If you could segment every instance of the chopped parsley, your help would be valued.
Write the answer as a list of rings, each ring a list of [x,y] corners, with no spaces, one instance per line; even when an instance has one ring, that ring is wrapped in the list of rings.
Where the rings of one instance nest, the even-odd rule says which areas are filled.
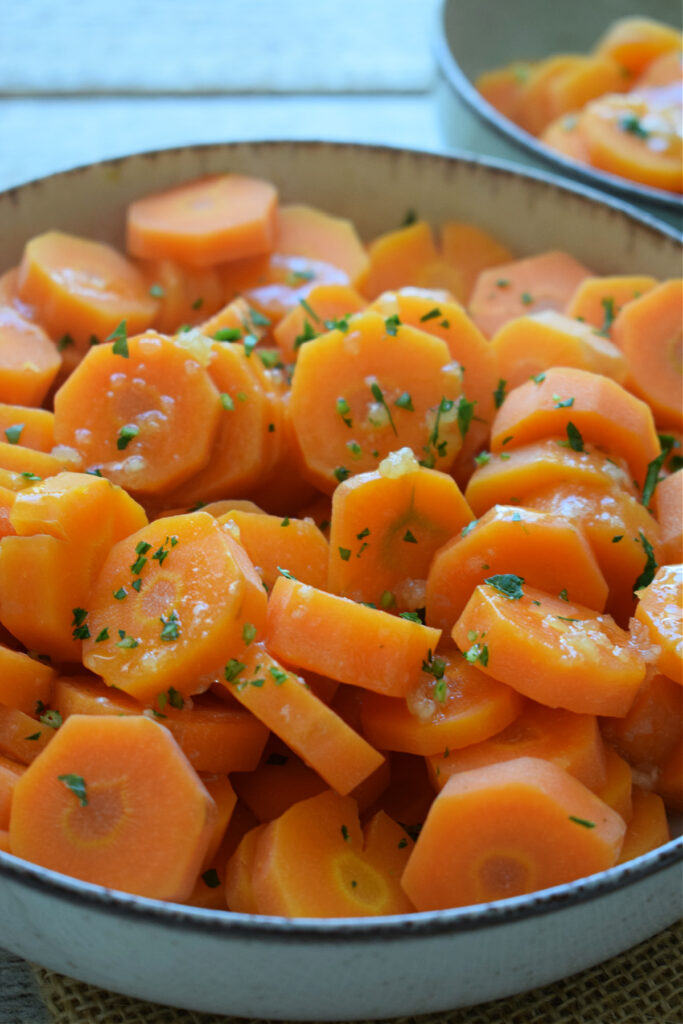
[[[24,429],[25,424],[21,423],[22,424],[14,424],[6,428],[4,432],[8,443],[14,445],[18,444],[22,433]]]
[[[350,415],[351,410],[348,401],[343,397],[338,397],[336,401],[336,410],[341,417],[343,422],[350,428],[352,427],[352,419]]]
[[[399,408],[409,411],[414,411],[411,394],[408,392],[404,392],[394,401],[394,405]]]
[[[523,595],[523,591],[522,586],[525,581],[523,577],[513,574],[499,574],[486,578],[484,582],[511,600],[519,600]]]
[[[494,404],[497,409],[501,407],[506,396],[506,389],[507,381],[501,377],[498,381],[497,386],[493,392]]]
[[[227,682],[231,682],[235,681],[239,675],[243,672],[247,665],[232,657],[225,666],[224,669],[224,676]]]
[[[180,635],[180,625],[178,616],[175,610],[172,610],[168,617],[160,616],[160,620],[163,627],[159,638],[163,641],[168,642],[178,639]]]
[[[235,342],[241,340],[243,332],[238,328],[231,328],[222,328],[216,331],[213,335],[214,340],[222,342]]]
[[[395,435],[398,434],[391,412],[378,383],[375,381],[369,386],[374,399],[384,408],[388,417],[389,423]]]
[[[125,450],[131,440],[139,434],[139,426],[132,424],[126,424],[119,431],[116,444],[118,450]]]
[[[221,404],[223,409],[227,411],[234,411],[234,403],[232,398],[229,394],[225,393],[221,393],[220,398]]]
[[[257,631],[256,627],[251,623],[247,623],[244,624],[242,632],[242,637],[245,645],[249,646],[255,638]]]
[[[406,531],[402,539],[404,542],[416,544],[418,542],[415,536],[410,530],[406,530]]]
[[[110,335],[105,340],[105,342],[113,342],[112,353],[129,359],[129,353],[127,333],[126,320],[122,320]]]
[[[351,553],[351,550],[340,546],[338,550],[340,558],[345,561],[349,561]]]
[[[639,533],[640,540],[646,555],[646,560],[642,571],[633,586],[634,593],[647,586],[652,582],[658,567],[657,562],[655,558],[653,546],[641,530]]]
[[[70,334],[66,333],[57,341],[57,345],[56,345],[58,352],[62,352],[68,347],[74,345],[74,341]]]
[[[437,307],[434,307],[419,318],[421,322],[426,322],[430,320],[441,316],[442,314],[441,310]]]
[[[401,319],[395,314],[384,319],[386,333],[390,336],[396,337],[400,325],[401,327]]]
[[[339,466],[334,469],[333,474],[338,482],[342,482],[350,476],[350,472],[345,466]]]
[[[596,823],[576,816],[570,815],[569,820],[585,828],[589,829],[596,828]]]
[[[85,780],[80,775],[69,773],[58,775],[58,780],[64,784],[77,798],[80,806],[84,807],[88,805],[87,789]]]

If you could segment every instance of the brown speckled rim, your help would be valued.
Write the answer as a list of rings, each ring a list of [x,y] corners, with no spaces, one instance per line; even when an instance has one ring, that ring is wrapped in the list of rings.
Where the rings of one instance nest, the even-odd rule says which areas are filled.
[[[470,932],[559,911],[631,887],[658,873],[683,865],[683,835],[641,857],[598,874],[524,896],[476,906],[377,918],[293,919],[207,910],[134,896],[75,879],[0,852],[0,883],[18,886],[91,911],[102,912],[133,920],[143,919],[150,924],[233,938],[268,938],[273,940],[334,943],[351,939],[358,941],[397,940],[408,935],[417,937]],[[154,159],[160,156],[193,152],[210,156],[224,152],[227,158],[236,148],[265,153],[273,147],[324,148],[380,152],[389,158],[398,156],[440,162],[446,170],[457,163],[507,178],[514,176],[536,182],[539,188],[549,188],[575,196],[592,205],[610,208],[614,215],[624,216],[663,241],[681,242],[678,231],[617,199],[580,184],[572,183],[544,172],[517,168],[514,164],[455,151],[448,154],[398,147],[315,140],[247,140],[144,152],[101,162],[98,166],[111,169],[131,159]],[[13,205],[49,178],[41,178],[0,193],[0,210],[3,200]],[[94,165],[85,165],[49,177],[75,179]]]
[[[610,173],[583,165],[542,144],[532,135],[503,115],[480,94],[462,69],[449,43],[446,31],[447,10],[456,0],[442,0],[437,16],[436,27],[433,34],[432,47],[436,61],[446,80],[455,92],[481,120],[523,150],[530,151],[540,160],[570,177],[586,182],[637,203],[647,203],[671,212],[678,210],[683,223],[683,197],[666,191],[626,180]]]

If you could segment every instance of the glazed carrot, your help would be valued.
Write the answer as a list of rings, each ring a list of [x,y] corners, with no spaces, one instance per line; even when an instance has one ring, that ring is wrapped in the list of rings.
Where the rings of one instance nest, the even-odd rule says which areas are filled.
[[[0,305],[0,399],[5,402],[13,402],[30,406],[40,405],[48,391],[60,367],[61,357],[55,345],[44,331],[9,306]]]
[[[517,576],[493,577],[496,582],[477,587],[453,629],[453,638],[468,659],[493,677],[512,686],[521,693],[551,707],[561,707],[587,714],[625,715],[645,677],[646,665],[640,651],[633,645],[629,634],[617,626],[612,619],[575,603],[567,602],[525,585],[523,589]]]
[[[605,744],[605,764],[606,772],[604,784],[592,788],[596,795],[621,816],[627,824],[631,820],[633,812],[632,792],[633,788],[632,781],[633,775],[628,761],[619,755],[610,744]]]
[[[206,463],[223,409],[218,391],[202,362],[210,343],[206,342],[193,352],[164,336],[151,332],[125,340],[125,331],[114,342],[93,347],[55,396],[55,438],[57,443],[71,446],[80,453],[83,469],[100,469],[105,476],[134,493],[152,494],[168,490],[190,477]],[[100,401],[92,403],[92,394],[100,395]]]
[[[354,288],[343,284],[317,284],[312,286],[305,299],[305,306],[299,302],[285,315],[273,329],[273,334],[284,360],[294,362],[301,346],[314,337],[329,330],[325,323],[345,318],[364,309],[366,302]]]
[[[575,450],[582,450],[584,442],[591,442],[627,460],[636,481],[642,486],[650,461],[658,456],[660,448],[651,411],[645,403],[635,398],[615,382],[601,375],[579,369],[559,367],[548,369],[540,380],[531,380],[521,385],[507,396],[492,425],[491,451],[502,451],[504,441],[507,450],[550,436],[558,437]]]
[[[482,741],[460,749],[445,748],[427,759],[428,770],[435,789],[441,790],[453,774],[517,758],[530,757],[550,761],[582,782],[588,788],[595,791],[606,784],[607,774],[606,750],[595,715],[579,714],[560,708],[550,708],[533,701],[527,701],[518,716],[500,732]]]
[[[683,684],[683,644],[681,640],[681,634],[683,630],[683,565],[661,565],[650,583],[637,592],[638,600],[635,617],[646,626],[652,641],[661,649],[656,663],[660,671],[678,683]]]
[[[214,315],[224,303],[224,291],[221,277],[216,267],[191,267],[170,259],[142,260],[138,265],[147,283],[149,294],[157,300],[158,307],[151,325],[160,332],[171,334],[188,325],[195,325]]]
[[[233,782],[240,797],[262,824],[272,821],[294,804],[318,794],[329,788],[324,779],[283,744],[276,750],[269,743],[264,754],[264,758],[255,770],[247,773],[238,773],[233,776]]]
[[[7,831],[9,827],[11,803],[16,783],[26,767],[15,760],[0,755],[0,830]]]
[[[549,123],[541,133],[539,137],[540,141],[568,159],[584,164],[590,163],[588,150],[578,128],[578,116],[574,113],[562,115]]]
[[[34,306],[40,323],[54,340],[69,337],[80,351],[86,352],[93,341],[101,342],[125,319],[131,334],[143,331],[151,324],[157,309],[157,301],[149,292],[144,277],[132,263],[109,245],[56,231],[51,231],[35,237],[26,245],[18,273],[18,292],[22,300]]]
[[[534,62],[526,61],[518,61],[499,69],[483,73],[475,80],[476,88],[491,105],[502,114],[512,120],[517,120],[517,110],[520,94],[524,85],[528,80],[534,67]]]
[[[98,677],[84,673],[71,675],[59,675],[54,682],[52,692],[52,705],[64,721],[73,714],[86,715],[111,715],[116,716],[142,714],[144,709],[143,705],[116,687],[108,687]]]
[[[400,882],[418,910],[429,910],[497,900],[557,885],[612,867],[619,855],[625,831],[624,820],[577,780],[550,762],[533,758],[521,758],[460,773],[452,777],[434,801]]]
[[[209,774],[201,776],[203,784],[215,804],[216,812],[212,835],[201,868],[207,868],[213,861],[224,839],[233,813],[237,803],[237,796],[227,775],[219,774]]]
[[[51,717],[49,725],[16,708],[0,704],[0,754],[24,765],[30,764],[47,746],[55,736],[56,720]]]
[[[608,593],[607,584],[589,544],[582,531],[567,519],[514,506],[496,505],[479,520],[468,525],[460,535],[454,537],[437,552],[430,566],[426,592],[426,622],[449,632],[465,607],[475,586],[500,573],[515,573],[533,586],[571,601],[577,601],[597,611],[604,609]]]
[[[485,336],[490,337],[506,322],[517,317],[550,309],[562,311],[580,283],[592,274],[588,269],[566,253],[558,251],[549,251],[538,255],[502,264],[482,271],[478,276],[469,299],[469,311],[475,323]]]
[[[660,528],[660,549],[662,564],[683,562],[683,471],[679,469],[658,484],[655,494],[656,512]]]
[[[601,719],[601,729],[608,743],[644,778],[655,779],[662,767],[673,754],[683,735],[683,694],[679,686],[661,673],[647,678],[626,715],[619,718],[610,717]]]
[[[657,848],[668,842],[671,837],[664,802],[660,796],[655,794],[634,786],[633,795],[633,813],[628,825],[618,863],[623,863]]]
[[[350,281],[354,282],[366,272],[369,262],[368,257],[354,225],[351,221],[331,215],[313,207],[301,204],[289,204],[278,207],[275,248],[279,253],[304,257],[336,266],[346,273]]]
[[[477,277],[481,271],[512,260],[513,253],[497,239],[474,224],[446,220],[440,227],[440,244],[443,258],[447,264],[456,270],[462,283],[460,290],[455,292],[457,298],[464,302],[468,301]]]
[[[74,716],[61,727],[48,747],[21,777],[15,789],[10,826],[11,845],[16,855],[84,880],[149,897],[182,900],[191,892],[211,836],[215,813],[214,802],[168,732],[145,717]],[[35,820],[42,820],[41,830],[35,828]]]
[[[683,297],[683,279],[667,281],[654,287],[638,298],[633,299],[624,306],[615,320],[612,332],[615,343],[622,349],[627,365],[626,387],[649,404],[658,425],[680,430],[683,422],[683,411],[681,407],[681,395],[683,388],[683,365],[681,353],[681,344]]]
[[[267,514],[233,510],[220,517],[218,521],[231,522],[238,527],[240,541],[269,591],[279,575],[279,568],[285,568],[300,581],[323,589],[327,583],[329,545],[325,537],[312,520],[273,516]]]
[[[54,425],[54,414],[48,410],[6,403],[0,403],[0,437],[2,441],[35,449],[49,454],[55,444]]]
[[[583,59],[577,54],[558,54],[546,58],[536,63],[521,88],[516,108],[516,122],[532,135],[539,135],[546,126],[557,114],[551,99],[551,85],[567,71],[573,71]]]
[[[11,524],[10,517],[11,509],[16,497],[16,492],[13,490],[4,486],[4,483],[0,483],[0,539],[5,536],[12,535],[15,533],[14,529]]]
[[[621,18],[612,23],[595,46],[595,52],[610,57],[623,67],[633,76],[641,73],[656,58],[669,51],[681,48],[681,33],[673,27],[657,20],[637,15]]]
[[[239,295],[262,316],[269,322],[263,326],[275,324],[304,299],[316,285],[331,284],[350,285],[348,275],[341,269],[323,261],[274,252],[268,256],[232,261],[221,266],[224,291],[229,300]]]
[[[36,321],[36,312],[33,306],[28,303],[22,301],[18,293],[19,267],[13,267],[0,276],[0,305],[9,306],[22,316],[29,320]]]
[[[336,329],[302,346],[294,374],[290,403],[291,416],[309,479],[320,489],[329,492],[348,475],[373,470],[388,453],[407,445],[428,465],[446,471],[452,464],[473,411],[460,403],[462,389],[460,369],[453,361],[445,342],[390,318],[384,319],[375,312],[366,312],[350,319],[347,329]]]
[[[427,663],[429,671],[423,671],[421,680],[404,700],[368,692],[364,697],[361,709],[362,732],[377,749],[424,755],[440,754],[444,751],[479,743],[503,729],[521,712],[523,699],[511,688],[492,679],[464,660],[455,649],[446,649]]]
[[[375,851],[367,856],[363,847],[380,845],[381,834],[365,840],[359,826],[357,807],[352,799],[328,791],[296,804],[275,821],[266,826],[257,839],[252,878],[253,891],[258,912],[295,917],[352,917],[404,912],[413,908],[400,888],[394,859],[380,863]],[[394,833],[396,857],[406,862],[410,841],[401,829]]]
[[[225,261],[253,256],[270,251],[273,247],[277,206],[277,192],[270,183],[236,173],[209,176],[136,200],[128,207],[126,229],[128,251],[135,256],[147,259],[174,259],[194,266],[205,267]]]
[[[634,299],[650,291],[657,283],[655,278],[644,275],[621,275],[613,276],[590,277],[581,282],[565,308],[565,314],[591,325],[607,337],[613,338],[613,322],[623,307]]]
[[[153,701],[172,686],[184,697],[205,688],[204,680],[218,679],[228,658],[242,647],[244,630],[249,637],[257,634],[264,628],[266,597],[258,577],[246,555],[213,518],[202,511],[185,515],[160,519],[117,544],[110,551],[93,587],[86,611],[89,636],[84,639],[83,662],[87,668],[141,701]]]
[[[228,909],[233,912],[240,913],[255,914],[259,912],[252,882],[252,877],[257,857],[257,843],[265,828],[265,824],[260,824],[245,833],[236,849],[227,862],[225,870],[225,892]]]
[[[628,83],[619,64],[609,56],[597,55],[576,56],[573,64],[554,76],[548,84],[547,93],[547,106],[551,119],[583,108],[587,102],[606,93],[617,93],[625,91]]]
[[[412,834],[418,831],[424,820],[435,795],[433,787],[428,776],[425,759],[415,755],[393,752],[386,756],[390,767],[390,782],[377,801],[375,808],[384,810],[393,820],[399,822]]]
[[[20,710],[29,715],[34,713],[37,706],[41,704],[49,706],[52,687],[56,673],[51,667],[19,651],[12,650],[0,643],[0,703]]]
[[[499,374],[506,382],[509,391],[552,367],[572,367],[603,374],[622,384],[626,376],[626,359],[617,346],[597,333],[593,328],[552,310],[549,310],[508,321],[496,332],[490,342],[493,355],[497,361]]]
[[[419,679],[422,664],[437,647],[440,631],[299,583],[281,576],[272,589],[268,604],[267,646],[275,656],[304,669],[311,669],[334,679],[391,696],[405,696]]]
[[[662,767],[654,784],[655,791],[662,797],[667,808],[679,812],[683,811],[683,740],[681,740]]]
[[[244,649],[239,658],[227,662],[224,675],[229,692],[313,768],[337,793],[348,794],[381,764],[383,757],[355,732],[330,708],[315,696],[302,678],[286,670],[270,656],[262,644],[256,643]]]
[[[4,485],[16,492],[31,487],[40,480],[57,475],[68,468],[68,461],[63,458],[33,448],[29,448],[21,444],[11,444],[6,441],[0,441],[0,466]]]
[[[230,299],[228,303],[223,305],[212,315],[207,318],[203,315],[199,321],[201,333],[214,340],[243,342],[246,335],[250,336],[250,344],[257,344],[267,333],[270,327],[270,323],[256,313],[244,298],[238,296]]]
[[[477,517],[496,504],[525,504],[527,494],[558,484],[566,483],[571,486],[584,484],[600,487],[610,480],[622,490],[635,496],[637,492],[624,459],[606,455],[593,445],[585,444],[581,452],[558,444],[555,438],[533,442],[496,453],[483,452],[478,461],[478,465],[468,482],[465,491],[466,498]]]
[[[431,228],[426,221],[418,221],[407,226],[385,233],[374,240],[368,247],[369,265],[354,283],[359,291],[371,301],[383,292],[419,283],[420,273],[439,258]]]
[[[170,700],[157,699],[154,706],[161,724],[167,727],[196,771],[228,775],[232,772],[250,771],[256,768],[268,737],[268,730],[252,715],[237,707],[226,706],[224,702],[208,695],[201,695],[184,708],[181,701],[174,692]]]
[[[434,553],[474,517],[454,480],[446,474],[420,466],[410,450],[406,449],[395,453],[382,462],[376,471],[357,475],[339,484],[333,495],[330,537],[328,589],[332,592],[359,601],[371,602],[380,607],[414,608],[423,606],[424,585]]]
[[[633,90],[641,92],[645,89],[655,88],[681,82],[683,66],[683,54],[680,47],[675,47],[654,58],[645,68],[633,85]]]

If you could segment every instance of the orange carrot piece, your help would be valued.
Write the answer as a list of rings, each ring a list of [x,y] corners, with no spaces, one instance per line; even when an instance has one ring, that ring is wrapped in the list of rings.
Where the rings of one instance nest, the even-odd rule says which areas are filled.
[[[500,113],[516,122],[519,97],[523,86],[527,82],[534,67],[534,62],[528,61],[518,61],[501,68],[486,72],[478,76],[474,84],[484,98]]]
[[[97,677],[85,673],[70,675],[59,675],[54,682],[52,694],[52,705],[64,720],[73,714],[86,715],[111,715],[116,716],[142,714],[144,710],[143,705],[115,687],[108,687]]]
[[[234,774],[232,781],[240,797],[262,824],[272,821],[294,804],[318,794],[329,788],[324,779],[282,743],[277,748],[271,742],[266,747],[262,761],[254,771]]]
[[[596,45],[594,52],[603,55],[609,56],[634,76],[640,74],[656,58],[669,51],[681,48],[681,32],[671,26],[652,18],[636,15],[621,18],[611,23],[609,27]]]
[[[645,676],[646,668],[643,656],[633,644],[631,636],[617,626],[611,618],[572,602],[567,602],[530,587],[509,587],[510,593],[487,583],[476,588],[453,630],[453,637],[465,656],[495,678],[510,685],[519,692],[551,707],[562,707],[585,714],[622,715],[627,713]]]
[[[590,271],[568,254],[560,251],[548,251],[535,256],[502,264],[482,271],[478,276],[469,300],[469,311],[475,323],[485,336],[490,337],[506,322],[517,317],[549,309],[561,312],[582,281],[591,275]]]
[[[619,855],[625,832],[624,820],[576,779],[549,761],[532,758],[521,758],[455,774],[434,801],[400,882],[418,910],[429,910],[498,900],[558,885],[612,867]]]
[[[648,403],[658,425],[680,430],[683,423],[683,411],[681,405],[681,395],[683,388],[682,312],[683,308],[683,279],[667,281],[654,287],[641,296],[629,302],[622,308],[613,325],[613,337],[616,344],[622,349],[628,369],[626,384],[629,390]]]
[[[55,476],[68,468],[68,461],[64,458],[18,444],[12,444],[0,441],[0,466],[3,482],[8,488],[16,492],[30,487],[44,478]]]
[[[366,272],[369,264],[368,256],[353,223],[349,220],[333,216],[313,207],[300,204],[289,204],[278,207],[275,248],[278,252],[288,255],[300,256],[330,264],[343,270],[352,283]]]
[[[0,643],[0,703],[20,710],[29,715],[34,714],[38,705],[50,705],[51,690],[56,673],[51,667],[19,651],[12,650]]]
[[[614,381],[601,375],[574,368],[555,367],[547,370],[541,381],[531,380],[521,385],[509,394],[497,414],[492,426],[491,451],[508,450],[548,436],[558,437],[575,450],[582,450],[584,441],[591,442],[624,457],[628,462],[635,479],[642,487],[650,461],[659,455],[660,448],[651,411],[645,403],[635,398]]]
[[[30,764],[46,747],[56,734],[54,725],[43,724],[35,718],[16,708],[0,704],[0,753],[11,759],[24,765]]]
[[[41,451],[49,454],[55,445],[54,424],[54,414],[48,410],[6,403],[0,403],[0,439],[12,444],[16,444]]]
[[[7,831],[9,827],[11,804],[15,786],[18,779],[25,770],[25,766],[16,761],[0,755],[0,832]]]
[[[591,325],[605,336],[613,338],[613,322],[623,307],[634,299],[650,291],[657,283],[655,278],[644,275],[609,276],[591,277],[581,282],[565,308],[565,314]]]
[[[174,707],[180,702],[174,694],[172,700],[164,701],[161,722],[172,734],[196,771],[227,775],[232,772],[249,771],[256,768],[268,737],[268,729],[252,715],[237,707],[231,707],[213,697],[202,695],[187,707]],[[158,696],[155,707],[161,707]]]
[[[252,878],[257,856],[257,847],[258,841],[266,826],[261,824],[247,831],[226,864],[225,873],[225,892],[228,909],[233,912],[240,913],[255,914],[259,912],[252,883]]]
[[[659,670],[676,682],[683,685],[683,642],[681,636],[683,629],[683,564],[660,566],[650,584],[638,591],[638,604],[636,610],[636,618],[646,626],[651,639],[661,650],[657,660]]]
[[[210,266],[224,261],[249,257],[270,251],[273,247],[276,227],[277,191],[269,182],[238,174],[225,174],[204,177],[139,199],[129,205],[127,215],[127,249],[134,256],[149,259],[173,259],[198,267]]]
[[[343,284],[317,284],[312,286],[305,299],[305,306],[299,302],[284,316],[274,328],[273,335],[285,361],[294,362],[301,346],[314,337],[327,331],[326,323],[345,318],[349,315],[362,311],[367,303],[354,288]]]
[[[48,391],[60,367],[61,357],[55,345],[44,331],[9,306],[0,305],[0,400],[32,406],[40,405]]]
[[[216,812],[212,835],[201,868],[207,868],[214,860],[224,839],[233,813],[237,803],[237,796],[227,775],[219,774],[209,774],[201,777],[205,787],[215,804]]]
[[[221,277],[216,267],[191,267],[169,259],[139,261],[138,265],[148,285],[149,294],[157,300],[158,307],[151,325],[161,333],[172,334],[186,326],[200,323],[212,316],[224,305],[224,291]]]
[[[11,853],[10,840],[9,830],[0,829],[0,852]]]
[[[323,284],[333,284],[350,285],[348,275],[341,269],[323,261],[274,252],[268,256],[235,261],[223,264],[221,271],[225,293],[229,300],[239,295],[269,323],[264,326],[275,324],[307,297],[313,287]]]
[[[446,221],[441,226],[440,240],[442,255],[445,262],[457,272],[462,282],[460,292],[455,296],[465,302],[469,299],[476,280],[480,272],[503,263],[509,263],[513,258],[512,252],[494,237],[477,226],[469,223]]]
[[[434,789],[441,790],[453,774],[521,757],[541,758],[550,761],[579,780],[588,788],[597,792],[606,782],[607,765],[605,744],[602,740],[596,716],[588,714],[578,714],[562,708],[550,708],[533,701],[527,701],[519,715],[500,732],[483,741],[460,749],[445,749],[426,759]]]
[[[390,768],[390,783],[379,798],[374,809],[383,809],[393,820],[402,824],[411,835],[415,834],[424,821],[435,795],[434,789],[428,776],[425,759],[415,755],[393,752],[387,755]]]
[[[182,900],[191,893],[211,836],[215,813],[214,802],[168,732],[145,717],[73,716],[61,727],[48,747],[22,776],[15,789],[10,826],[11,845],[16,855],[41,865],[101,885],[154,898]],[[41,820],[41,829],[35,829],[35,820]]]
[[[406,445],[419,454],[425,464],[448,471],[459,449],[464,428],[460,400],[462,391],[461,374],[444,341],[370,311],[351,318],[347,330],[336,329],[302,346],[295,370],[290,401],[292,420],[310,481],[327,493],[350,474],[373,470],[387,454]]]
[[[562,115],[549,123],[541,133],[538,140],[563,156],[582,164],[590,164],[588,150],[579,130],[578,117],[574,112]]]
[[[664,801],[658,794],[634,786],[633,795],[633,813],[628,825],[618,863],[622,863],[644,854],[668,842],[671,838]]]
[[[454,480],[447,474],[420,466],[410,451],[396,453],[381,463],[378,470],[353,477],[339,484],[333,495],[329,553],[328,589],[333,593],[378,605],[412,609],[424,606],[424,583],[436,550],[472,519],[472,513]]]
[[[663,53],[648,63],[645,69],[633,84],[633,91],[641,92],[646,89],[650,89],[675,84],[679,84],[683,75],[683,52],[680,46]]]
[[[631,768],[627,760],[621,757],[611,745],[605,743],[605,780],[602,785],[595,787],[590,787],[599,797],[622,817],[626,823],[630,822],[633,813],[632,796],[632,783],[633,777]]]
[[[506,381],[509,391],[552,367],[573,367],[605,375],[622,384],[626,376],[626,359],[618,347],[606,338],[602,337],[589,325],[581,323],[553,310],[549,310],[508,321],[491,338],[492,353],[497,361],[499,375]]]
[[[377,749],[403,752],[426,756],[478,743],[501,731],[520,713],[524,701],[513,689],[492,679],[465,661],[456,650],[447,650],[432,659],[418,684],[404,700],[368,692],[364,697],[361,709],[362,732]]]
[[[428,627],[308,586],[281,576],[275,583],[268,602],[267,646],[275,656],[304,669],[310,669],[337,680],[388,695],[405,697],[419,679],[422,664],[436,648],[441,632]]]
[[[576,68],[581,66],[586,59],[577,54],[562,54],[552,55],[536,63],[532,68],[521,88],[516,108],[516,123],[533,135],[540,135],[544,129],[561,111],[556,111],[551,91],[554,83],[562,78],[566,72],[575,72]]]
[[[22,301],[18,293],[19,267],[13,267],[0,276],[0,305],[5,305],[9,306],[22,316],[31,321],[36,322],[36,312],[33,306],[28,303]]]
[[[682,739],[662,767],[654,783],[654,790],[662,797],[667,808],[679,812],[683,812],[683,739]]]
[[[663,564],[683,562],[683,469],[679,469],[664,480],[659,482],[655,495],[656,514],[660,527],[660,548],[661,560]]]
[[[551,119],[583,108],[586,103],[607,93],[618,93],[626,90],[628,83],[619,64],[609,56],[588,54],[576,57],[572,65],[565,68],[548,83],[547,94],[547,109]]]
[[[438,259],[438,253],[430,225],[424,221],[417,222],[379,236],[368,246],[369,265],[356,281],[355,285],[363,295],[372,300],[383,292],[415,284],[421,272]]]
[[[334,711],[315,696],[302,678],[286,670],[268,654],[263,644],[255,643],[244,649],[239,660],[233,659],[226,664],[225,680],[231,694],[279,737],[339,793],[347,794],[368,776],[382,763],[383,757],[343,721]]]
[[[200,512],[160,519],[113,546],[100,572],[90,595],[87,620],[89,637],[84,640],[83,664],[111,684],[142,701],[153,701],[172,686],[185,697],[206,687],[204,681],[218,678],[227,659],[242,646],[245,629],[250,637],[261,632],[265,624],[266,598],[261,582],[242,548],[208,514]]]
[[[581,530],[564,518],[513,506],[496,505],[480,519],[467,526],[461,534],[453,538],[436,553],[430,567],[426,591],[426,622],[449,632],[468,601],[475,586],[496,574],[513,573],[523,578],[529,585],[600,611],[604,609],[608,594],[607,584],[589,544]]]
[[[268,514],[233,510],[218,518],[220,522],[232,522],[238,529],[240,542],[245,549],[268,590],[270,590],[278,577],[280,568],[286,569],[300,581],[321,588],[327,585],[329,546],[325,537],[312,520],[273,516]]]
[[[630,764],[643,780],[655,780],[663,766],[673,754],[683,735],[683,693],[678,685],[661,673],[646,679],[627,714],[620,718],[609,717],[601,719],[601,729],[608,743]]]
[[[121,321],[125,320],[131,335],[143,331],[151,324],[157,309],[157,300],[149,294],[147,284],[141,272],[119,252],[108,245],[56,231],[50,231],[32,239],[25,247],[18,275],[18,291],[21,299],[34,306],[40,323],[54,340],[69,337],[80,351],[85,352],[92,343],[104,341]]]

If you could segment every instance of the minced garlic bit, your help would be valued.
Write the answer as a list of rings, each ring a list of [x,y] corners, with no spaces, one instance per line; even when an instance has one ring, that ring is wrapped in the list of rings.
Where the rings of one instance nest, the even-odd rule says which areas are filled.
[[[378,468],[380,475],[388,479],[397,479],[406,474],[418,471],[420,467],[418,462],[412,450],[407,446],[388,454],[380,463]]]

